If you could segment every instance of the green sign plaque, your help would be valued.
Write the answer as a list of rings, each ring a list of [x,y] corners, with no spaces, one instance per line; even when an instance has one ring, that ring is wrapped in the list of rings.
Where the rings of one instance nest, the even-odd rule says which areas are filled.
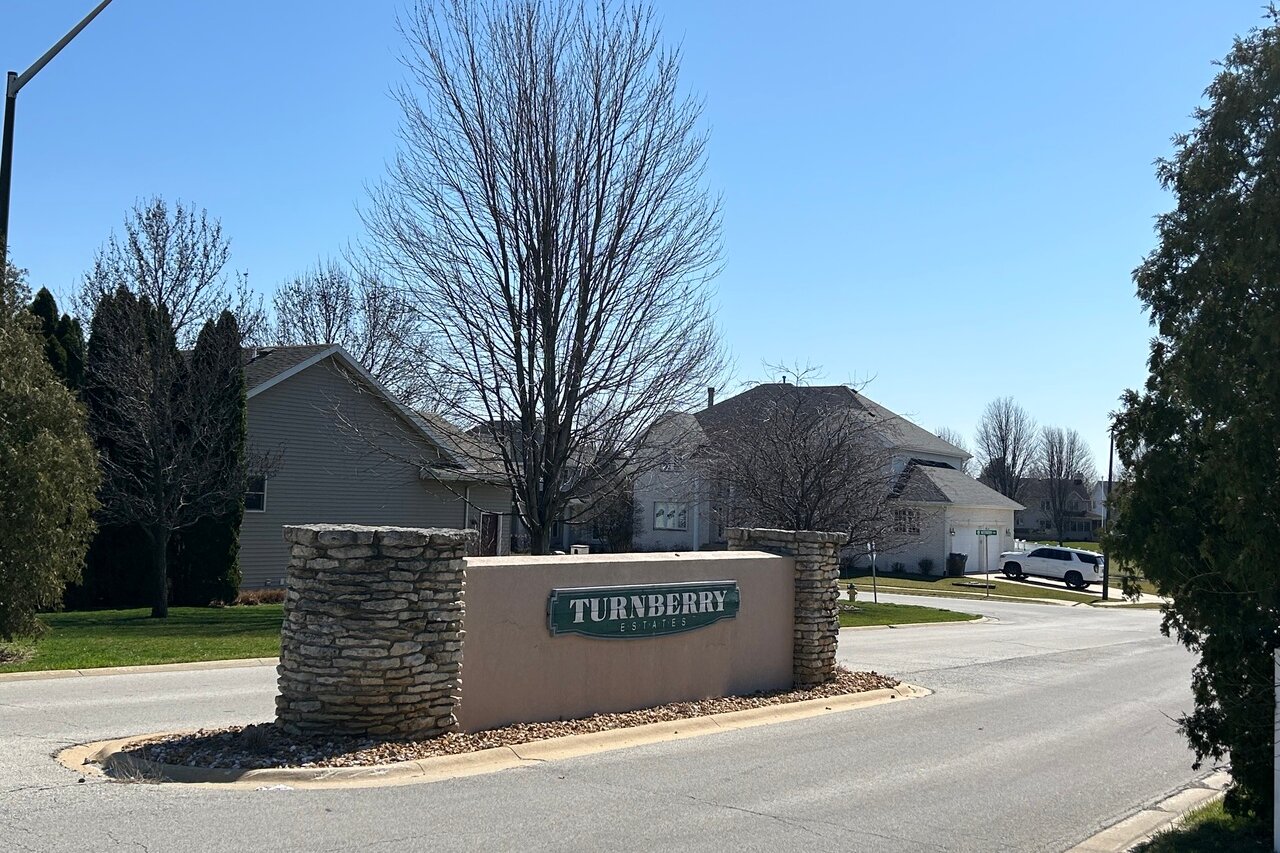
[[[737,615],[740,603],[740,595],[736,580],[665,584],[552,589],[548,602],[548,622],[552,635],[571,634],[601,638],[633,638],[659,636],[694,630]]]
[[[976,534],[980,536],[994,536],[999,535],[998,530],[992,529],[977,529]]]

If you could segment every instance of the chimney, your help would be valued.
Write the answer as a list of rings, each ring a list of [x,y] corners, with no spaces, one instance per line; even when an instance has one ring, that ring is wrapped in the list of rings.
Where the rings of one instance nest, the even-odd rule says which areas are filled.
[[[710,408],[714,406],[715,402],[715,390],[714,386],[707,386],[707,407]]]

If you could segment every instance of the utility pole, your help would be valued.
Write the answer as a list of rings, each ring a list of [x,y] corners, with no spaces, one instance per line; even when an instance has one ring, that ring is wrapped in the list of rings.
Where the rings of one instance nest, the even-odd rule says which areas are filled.
[[[112,0],[103,0],[61,39],[25,71],[21,75],[13,71],[8,72],[6,81],[3,135],[0,139],[0,255],[7,265],[10,198],[11,192],[13,142],[17,93],[55,56],[109,4]]]

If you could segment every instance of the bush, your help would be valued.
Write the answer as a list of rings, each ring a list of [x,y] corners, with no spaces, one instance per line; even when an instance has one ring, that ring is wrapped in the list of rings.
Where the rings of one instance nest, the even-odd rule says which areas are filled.
[[[893,562],[890,567],[892,572],[897,573],[901,573],[905,571],[905,564],[901,562]]]
[[[923,558],[918,561],[918,566],[922,574],[927,575],[931,574],[934,566],[934,561],[929,558]]]
[[[232,602],[232,606],[255,606],[261,604],[280,604],[284,602],[286,595],[286,589],[278,587],[243,590],[238,593]]]

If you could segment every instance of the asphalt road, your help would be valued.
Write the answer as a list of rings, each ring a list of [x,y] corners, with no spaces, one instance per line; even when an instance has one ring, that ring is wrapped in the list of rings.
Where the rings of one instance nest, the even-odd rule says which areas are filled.
[[[243,790],[87,781],[55,764],[50,755],[69,744],[151,731],[264,720],[273,712],[274,672],[270,667],[0,683],[0,851],[162,851],[659,850],[1059,851],[1198,776],[1172,719],[1189,706],[1191,656],[1158,634],[1155,612],[880,596],[884,599],[986,613],[999,622],[843,632],[839,657],[853,667],[890,673],[937,691],[931,697],[833,715],[612,752],[426,785],[327,791]]]

